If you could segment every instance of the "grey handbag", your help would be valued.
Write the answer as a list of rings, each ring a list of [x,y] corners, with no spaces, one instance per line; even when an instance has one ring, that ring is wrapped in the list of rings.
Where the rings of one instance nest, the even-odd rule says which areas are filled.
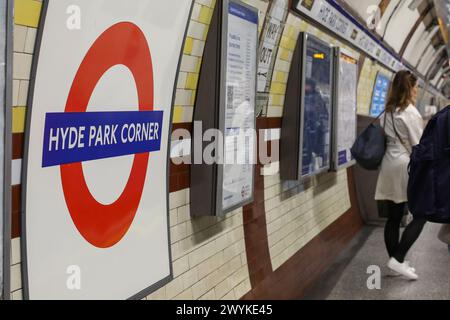
[[[443,225],[443,226],[440,231],[438,236],[439,240],[440,240],[445,243],[450,245],[450,226],[448,223],[447,225]]]

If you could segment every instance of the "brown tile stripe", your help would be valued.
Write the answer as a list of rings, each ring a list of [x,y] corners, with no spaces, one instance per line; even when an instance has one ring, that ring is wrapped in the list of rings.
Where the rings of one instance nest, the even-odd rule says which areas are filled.
[[[16,133],[12,135],[12,144],[13,148],[12,159],[14,160],[21,159],[23,158],[24,150],[24,134],[22,133]]]
[[[170,166],[169,189],[170,192],[176,192],[190,187],[190,166],[185,164],[180,165],[176,165],[170,160]],[[184,129],[188,131],[192,134],[192,123],[181,123],[179,124],[173,124],[172,128],[172,132],[178,129]]]
[[[190,166],[185,164],[179,165],[175,165],[171,160],[170,167],[169,188],[170,192],[176,192],[190,187]],[[13,238],[19,237],[20,235],[21,191],[21,185],[13,187],[12,211],[13,213]],[[13,134],[13,160],[23,158],[24,142],[24,134]],[[262,118],[258,120],[258,122],[261,129],[279,128],[281,124],[281,118]],[[172,131],[179,129],[185,129],[192,133],[192,123],[183,123],[179,124],[173,124]]]
[[[267,263],[271,261],[266,254],[255,259],[249,260],[249,270],[253,289],[241,300],[268,300],[301,299],[308,289],[312,287],[321,274],[326,271],[332,262],[360,230],[363,225],[356,200],[352,169],[348,171],[349,188],[352,206],[350,210],[316,237],[294,256],[274,272],[268,272]],[[263,251],[261,238],[267,238],[266,226],[262,222],[266,218],[260,218],[259,230],[255,227],[251,229],[245,227],[247,254],[252,256],[251,250],[258,248],[258,252],[268,252],[268,247]],[[260,212],[252,214],[261,216],[265,214]],[[244,211],[244,215],[248,215],[248,211]]]
[[[21,215],[21,186],[19,185],[17,186],[13,186],[12,189],[12,218],[11,235],[12,239],[20,237]]]

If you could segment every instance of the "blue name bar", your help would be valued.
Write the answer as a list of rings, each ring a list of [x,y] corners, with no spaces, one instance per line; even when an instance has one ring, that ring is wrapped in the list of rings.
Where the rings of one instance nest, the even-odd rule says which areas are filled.
[[[255,24],[258,24],[258,14],[244,6],[234,2],[230,1],[229,6],[229,13],[243,19]]]
[[[95,112],[73,113],[47,113],[45,121],[43,153],[43,167],[49,167],[67,164],[138,154],[159,151],[161,147],[161,140],[163,116],[163,111],[134,111],[132,112]]]

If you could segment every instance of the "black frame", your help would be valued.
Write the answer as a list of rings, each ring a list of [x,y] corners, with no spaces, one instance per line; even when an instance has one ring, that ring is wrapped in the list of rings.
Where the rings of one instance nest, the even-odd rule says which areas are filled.
[[[209,129],[218,129],[223,133],[225,129],[226,79],[228,35],[228,7],[231,2],[238,4],[257,13],[257,9],[238,0],[218,0],[215,7],[205,47],[202,65],[199,77],[199,83],[196,97],[193,120],[202,122],[202,132],[194,131],[194,141],[199,141],[196,135],[202,134]],[[222,197],[223,185],[223,164],[207,165],[202,160],[202,164],[191,164],[191,188],[190,192],[191,216],[222,216],[254,201],[254,189],[255,173],[252,169],[252,196],[247,200],[227,209],[223,209]],[[255,70],[258,71],[258,44],[257,42],[255,56]],[[193,142],[191,154],[194,158],[198,147]],[[257,85],[257,77],[255,71],[255,109],[256,107]],[[202,152],[209,143],[202,142]],[[256,130],[256,113],[255,111],[254,127]]]
[[[334,52],[333,47],[329,44],[318,38],[310,34],[304,32],[299,34],[293,57],[288,81],[282,121],[280,152],[280,171],[282,180],[304,182],[331,169],[332,132],[333,114],[335,98],[332,91],[334,87],[334,64],[333,60]],[[303,162],[304,130],[305,94],[307,46],[308,39],[312,39],[317,42],[324,45],[330,49],[330,78],[331,82],[330,93],[330,133],[329,164],[318,171],[307,175],[302,174]]]
[[[28,267],[26,236],[26,200],[27,180],[28,154],[30,139],[31,113],[32,111],[35,83],[41,44],[49,2],[57,0],[43,0],[43,2],[35,45],[30,79],[30,83],[28,95],[28,103],[25,136],[24,160],[22,168],[22,175],[23,179],[22,186],[22,199],[21,228],[22,232],[21,243],[22,275],[23,296],[25,300],[29,300],[29,290]],[[141,300],[169,283],[174,279],[173,274],[173,269],[170,230],[170,205],[169,201],[170,189],[169,181],[170,173],[170,159],[172,123],[176,94],[177,85],[184,48],[195,2],[191,0],[191,6],[186,25],[178,61],[177,70],[174,83],[169,125],[166,174],[166,187],[167,225],[168,239],[169,261],[170,275],[164,279],[141,291],[132,296],[127,300]]]

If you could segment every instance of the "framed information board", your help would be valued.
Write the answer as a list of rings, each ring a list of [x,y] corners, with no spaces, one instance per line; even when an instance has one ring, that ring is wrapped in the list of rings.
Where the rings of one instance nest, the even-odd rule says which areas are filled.
[[[346,168],[355,164],[355,161],[352,156],[351,149],[356,139],[357,133],[357,95],[358,73],[358,61],[349,54],[344,54],[339,48],[335,48],[335,91],[335,105],[333,115],[333,137],[332,160],[332,170],[335,171]]]
[[[203,139],[203,144],[198,143],[192,146],[192,154],[203,154],[199,162],[196,158],[191,167],[191,215],[196,216],[218,216],[228,213],[253,201],[256,139],[255,133],[256,123],[255,109],[256,105],[257,73],[258,43],[258,10],[237,0],[223,0],[218,3],[214,10],[207,39],[200,73],[193,118],[195,123],[201,123],[201,129],[194,130],[195,140]],[[210,137],[213,132],[210,142],[205,140],[206,136]],[[210,154],[212,159],[206,159]]]
[[[7,1],[0,1],[0,106],[1,110],[0,117],[0,178],[2,182],[0,185],[0,191],[2,203],[0,207],[0,299],[9,299],[10,295],[9,275],[10,263],[11,205],[11,193],[10,189],[11,173],[11,141],[7,137],[11,135],[12,86],[12,55],[13,5],[13,1],[9,0]]]
[[[331,169],[331,142],[333,97],[334,79],[333,73],[334,69],[334,50],[330,45],[306,33],[302,33],[299,37],[293,56],[286,92],[286,96],[283,114],[281,135],[280,154],[280,166],[281,180],[303,180]]]
[[[373,92],[372,99],[370,114],[373,117],[377,117],[385,110],[385,106],[387,101],[387,97],[390,86],[391,81],[389,77],[380,72],[378,72],[374,86]]]
[[[303,92],[301,121],[302,125],[301,143],[302,149],[301,166],[300,164],[302,178],[308,177],[330,170],[331,133],[332,119],[332,110],[333,66],[333,48],[328,44],[310,35],[306,34],[304,61],[304,81],[302,87]]]
[[[219,177],[222,182],[222,188],[218,188],[218,194],[222,204],[220,208],[223,214],[253,201],[254,170],[253,159],[255,148],[255,138],[253,134],[256,126],[255,113],[258,40],[258,13],[256,9],[250,7],[239,1],[231,0],[223,2],[228,7],[223,11],[225,24],[222,31],[227,34],[223,37],[226,44],[223,61],[226,66],[224,104],[221,114],[223,128],[219,128],[224,134],[224,164],[219,167]]]

